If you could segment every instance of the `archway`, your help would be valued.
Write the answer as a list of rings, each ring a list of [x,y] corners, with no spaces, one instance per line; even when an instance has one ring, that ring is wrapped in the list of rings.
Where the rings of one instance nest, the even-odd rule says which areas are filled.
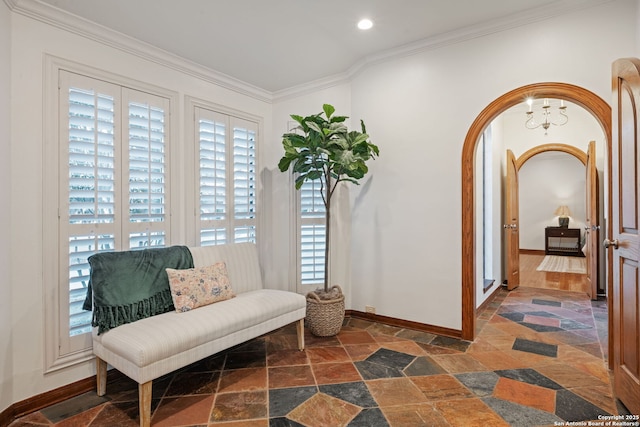
[[[475,296],[475,202],[475,164],[474,160],[477,144],[486,127],[501,113],[531,97],[538,98],[553,98],[570,101],[582,107],[592,114],[599,123],[605,135],[608,167],[611,171],[611,107],[601,98],[595,94],[583,88],[571,84],[550,82],[527,85],[513,90],[501,96],[488,105],[477,117],[469,129],[463,146],[462,157],[462,313],[462,339],[473,340],[475,336],[475,321],[476,317]],[[611,222],[611,200],[609,200],[607,219]],[[611,198],[611,180],[608,176],[609,198]],[[611,280],[609,276],[607,287],[611,287]],[[612,227],[607,227],[609,234]]]
[[[525,162],[536,155],[544,152],[555,151],[566,153],[575,157],[585,166],[587,157],[585,152],[576,147],[565,144],[551,143],[553,144],[545,144],[539,145],[528,150],[518,157],[516,164],[517,168],[520,169]]]

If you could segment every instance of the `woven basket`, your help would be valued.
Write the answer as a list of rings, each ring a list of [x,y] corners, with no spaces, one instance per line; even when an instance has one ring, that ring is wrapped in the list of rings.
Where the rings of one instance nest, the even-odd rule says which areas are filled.
[[[321,337],[334,336],[340,332],[344,318],[345,310],[344,296],[339,286],[332,286],[341,292],[338,298],[330,300],[322,300],[317,296],[315,292],[309,292],[306,296],[307,305],[306,312],[306,326],[313,335]]]

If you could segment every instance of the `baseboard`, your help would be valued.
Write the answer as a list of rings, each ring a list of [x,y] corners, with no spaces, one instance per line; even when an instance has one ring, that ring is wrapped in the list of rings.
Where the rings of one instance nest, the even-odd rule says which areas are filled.
[[[545,251],[544,250],[526,249],[519,249],[519,253],[521,254],[538,255],[545,255]]]
[[[345,316],[350,317],[367,320],[393,326],[441,335],[461,339],[462,335],[462,331],[416,322],[396,318],[370,313],[363,312],[355,310],[345,310]]]
[[[75,382],[37,395],[11,405],[0,413],[0,426],[7,426],[17,419],[28,414],[35,412],[47,407],[90,391],[96,390],[96,375]],[[124,375],[114,369],[110,369],[107,375],[107,381],[111,382],[119,379]]]

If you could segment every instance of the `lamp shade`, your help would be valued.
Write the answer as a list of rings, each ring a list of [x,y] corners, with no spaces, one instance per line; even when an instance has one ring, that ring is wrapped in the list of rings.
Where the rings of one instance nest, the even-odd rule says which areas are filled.
[[[569,217],[571,214],[569,209],[568,206],[562,205],[558,207],[554,213],[556,216],[565,217]]]

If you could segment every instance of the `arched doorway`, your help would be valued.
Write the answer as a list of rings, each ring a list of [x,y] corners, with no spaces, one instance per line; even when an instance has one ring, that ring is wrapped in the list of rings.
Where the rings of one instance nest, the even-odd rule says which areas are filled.
[[[542,144],[533,147],[521,154],[515,161],[516,187],[511,189],[515,194],[506,191],[504,203],[510,207],[509,198],[516,197],[518,212],[518,236],[525,235],[524,248],[537,248],[523,250],[521,237],[515,248],[510,246],[503,259],[507,274],[506,279],[511,281],[510,271],[518,271],[518,283],[506,289],[522,286],[537,288],[547,288],[551,286],[559,290],[566,290],[585,293],[592,299],[597,299],[599,281],[600,271],[604,272],[604,253],[599,250],[599,225],[603,219],[602,204],[598,199],[598,181],[595,150],[596,142],[592,139],[584,151],[576,146],[558,143]],[[547,242],[545,237],[544,254],[534,236],[540,238],[539,219],[534,212],[538,206],[545,206],[550,213],[557,205],[551,206],[545,204],[557,188],[566,196],[571,193],[573,221],[572,229],[580,229],[580,251],[585,264],[585,275],[565,275],[555,276],[550,284],[546,273],[540,274],[531,268],[534,263],[536,267],[545,259]],[[557,173],[562,173],[569,181],[582,178],[584,181],[581,187],[575,182],[563,188],[563,182],[558,183]],[[524,167],[533,160],[541,161],[545,164],[541,171],[539,163],[531,162],[531,170]],[[505,243],[510,242],[513,231],[505,232]],[[557,222],[549,223],[545,215],[545,226],[557,226]],[[542,176],[557,178],[547,181]],[[552,158],[547,156],[553,153],[557,154]],[[603,134],[598,139],[602,142]],[[521,174],[524,168],[527,173]],[[593,116],[589,115],[594,124]],[[536,230],[533,236],[531,230]]]
[[[601,98],[595,94],[585,89],[571,84],[550,82],[533,84],[515,89],[501,96],[488,105],[477,117],[469,129],[463,146],[462,159],[462,339],[473,340],[475,336],[475,321],[476,317],[475,308],[475,232],[475,163],[474,159],[477,145],[484,130],[496,117],[506,110],[525,101],[528,97],[541,98],[553,98],[570,101],[582,107],[594,116],[601,126],[605,136],[607,157],[609,164],[611,157],[611,107]],[[607,218],[611,221],[611,204],[610,199],[607,204],[609,211]],[[607,288],[611,287],[611,278],[607,277]],[[609,176],[606,183],[610,188],[611,180]],[[608,193],[610,198],[611,192],[609,187]],[[608,164],[609,172],[612,166]],[[611,227],[607,227],[609,234]]]
[[[540,153],[552,151],[563,152],[573,156],[579,160],[584,166],[586,163],[586,153],[576,147],[565,144],[542,144],[528,150],[517,158],[517,167],[519,170],[526,161]]]

